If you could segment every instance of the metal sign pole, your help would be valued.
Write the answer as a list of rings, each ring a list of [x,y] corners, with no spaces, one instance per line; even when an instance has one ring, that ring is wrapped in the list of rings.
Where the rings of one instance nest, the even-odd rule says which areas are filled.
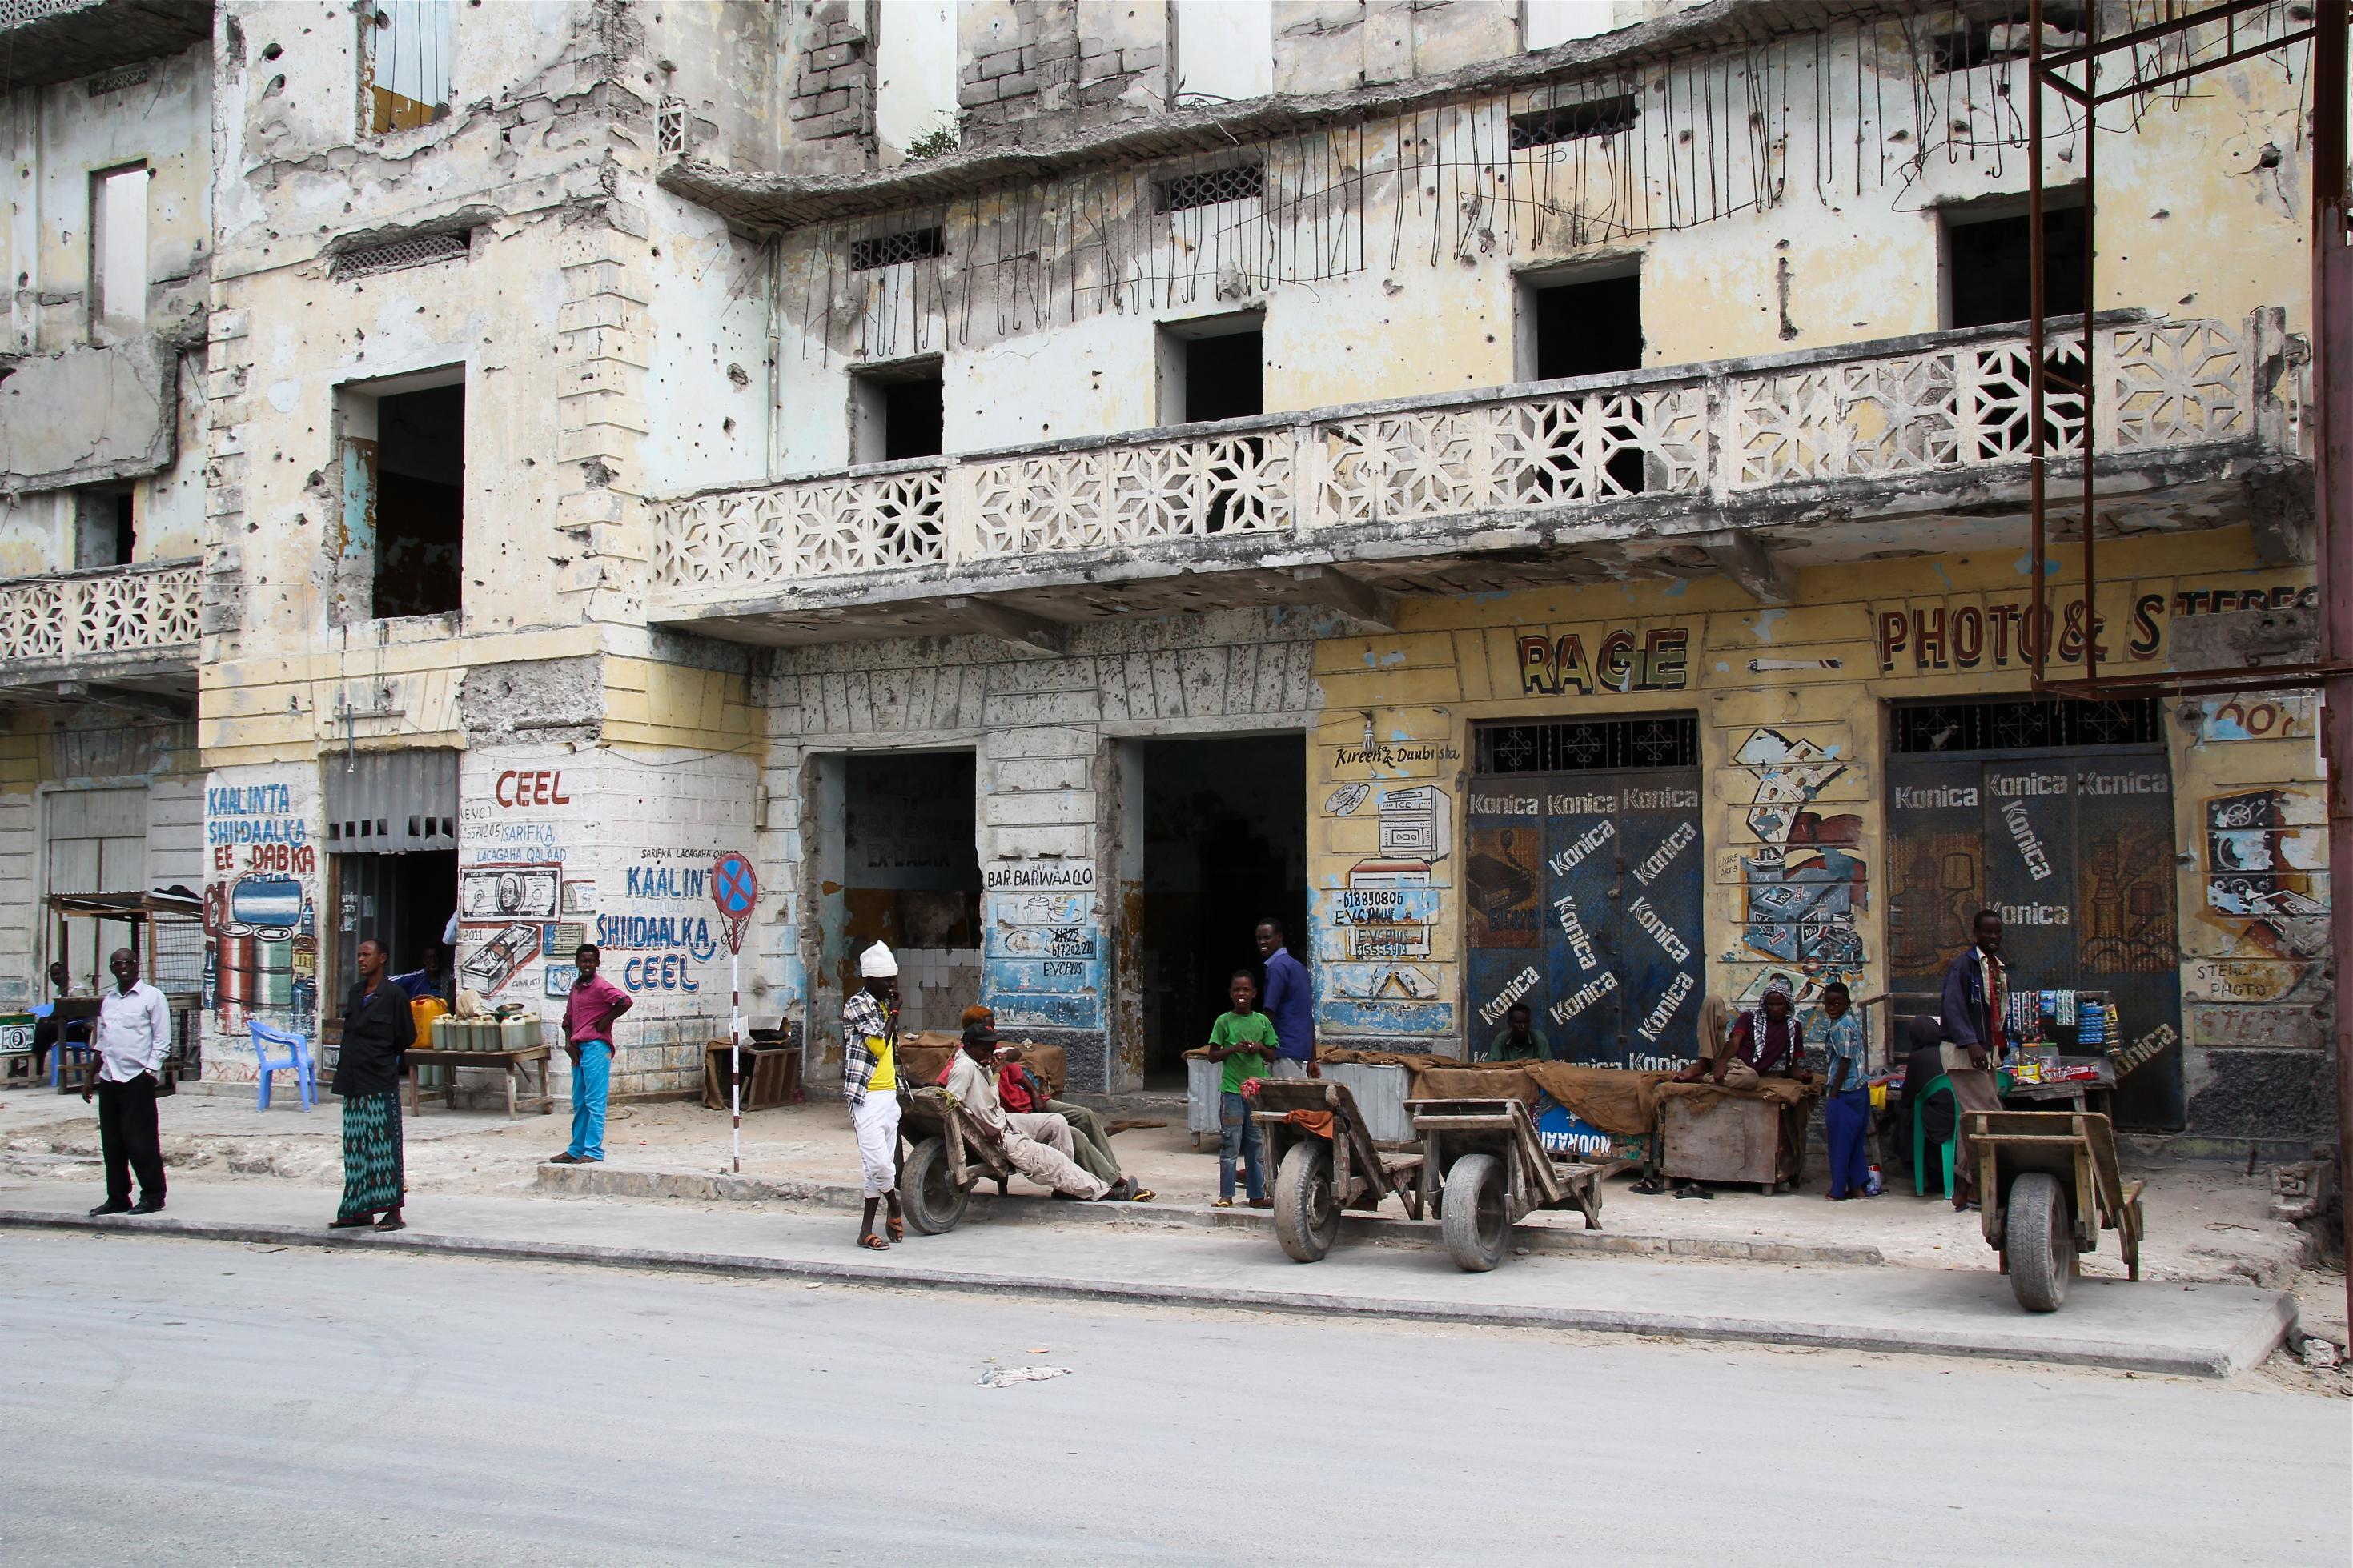
[[[739,942],[731,942],[731,1111],[733,1125],[733,1172],[741,1173],[741,1070],[740,1064],[744,1023],[740,1002],[740,967]]]

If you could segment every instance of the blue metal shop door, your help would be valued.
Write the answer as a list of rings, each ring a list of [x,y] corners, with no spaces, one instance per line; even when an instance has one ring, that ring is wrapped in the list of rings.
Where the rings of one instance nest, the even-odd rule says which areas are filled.
[[[1480,770],[1472,775],[1466,822],[1468,1032],[1473,1054],[1482,1051],[1514,1002],[1525,1002],[1562,1060],[1640,1068],[1679,1067],[1695,1053],[1695,1021],[1706,988],[1702,931],[1705,860],[1701,832],[1695,719],[1669,715],[1659,719],[1496,726],[1478,735]],[[1586,759],[1629,765],[1577,766]]]

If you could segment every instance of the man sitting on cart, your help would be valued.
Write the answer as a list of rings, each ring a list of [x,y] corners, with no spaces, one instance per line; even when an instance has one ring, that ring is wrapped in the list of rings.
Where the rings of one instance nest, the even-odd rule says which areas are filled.
[[[1085,1171],[1065,1151],[1071,1135],[1068,1123],[1057,1115],[1016,1116],[1005,1110],[997,1088],[997,1057],[1001,1044],[995,1029],[976,1023],[964,1030],[963,1047],[951,1064],[944,1087],[1018,1173],[1062,1196],[1091,1201],[1108,1197],[1117,1201],[1133,1201],[1137,1190],[1132,1178],[1123,1176],[1115,1183],[1107,1183]],[[1039,1139],[1058,1132],[1061,1149]]]
[[[1793,1005],[1788,982],[1778,975],[1769,981],[1757,1010],[1742,1012],[1723,1048],[1713,1051],[1712,1029],[1706,1021],[1715,1011],[1704,1008],[1701,1032],[1703,1057],[1676,1074],[1677,1082],[1704,1082],[1736,1090],[1757,1090],[1764,1076],[1776,1073],[1810,1082],[1811,1075],[1802,1068],[1804,1044],[1802,1026],[1793,1016]]]

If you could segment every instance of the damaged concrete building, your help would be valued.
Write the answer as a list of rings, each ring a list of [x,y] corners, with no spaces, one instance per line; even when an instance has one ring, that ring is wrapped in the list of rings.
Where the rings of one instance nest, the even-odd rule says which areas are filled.
[[[1065,1044],[1080,1091],[1169,1081],[1272,914],[1312,965],[1324,1044],[1457,1052],[1482,1047],[1515,999],[1579,1058],[1644,1068],[1687,1058],[1704,994],[1929,991],[1979,904],[2004,911],[2021,985],[2113,1000],[2133,1065],[2116,1103],[2132,1127],[2297,1149],[2329,1126],[2327,889],[2311,699],[2059,703],[2031,692],[2029,666],[2195,669],[2243,624],[2311,601],[2303,45],[2079,118],[2052,108],[2042,233],[2027,222],[2023,5],[1864,0],[595,0],[539,5],[220,0],[188,112],[211,127],[206,253],[155,258],[145,350],[187,286],[208,358],[179,395],[208,459],[201,542],[202,679],[206,1077],[236,1080],[249,1018],[313,1027],[370,929],[408,966],[456,911],[460,984],[554,1014],[583,937],[637,998],[616,1068],[625,1093],[689,1088],[726,1018],[727,936],[709,881],[718,854],[749,855],[763,889],[744,941],[746,1012],[803,1032],[822,1079],[859,946],[900,948],[916,1027],[985,999],[1008,1030]],[[2089,586],[2056,554],[2038,617],[2027,560],[2029,256],[2041,246],[2053,316],[2094,312],[2089,428],[2103,573]],[[48,441],[9,412],[10,592],[69,592],[69,491],[178,472],[169,440]],[[19,201],[10,243],[52,269],[18,290],[10,381],[101,351],[153,378],[75,295],[97,252]],[[103,100],[97,58],[77,79],[10,86],[63,200],[149,152],[57,140]],[[55,735],[96,699],[13,649],[12,814],[55,799]],[[2051,47],[2137,26],[2156,0],[2045,7]],[[2081,483],[2086,410],[2062,395],[2047,415],[2055,492]],[[106,6],[33,5],[61,36],[107,37]],[[11,977],[44,957],[38,933],[0,925]],[[2077,174],[2100,138],[2097,226]]]

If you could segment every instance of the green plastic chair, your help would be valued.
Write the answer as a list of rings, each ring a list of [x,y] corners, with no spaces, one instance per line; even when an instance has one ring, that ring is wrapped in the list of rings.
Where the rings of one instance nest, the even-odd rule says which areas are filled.
[[[1951,1099],[1953,1091],[1948,1076],[1941,1074],[1928,1084],[1914,1105],[1912,1156],[1916,1194],[1922,1197],[1929,1196],[1926,1165],[1926,1145],[1925,1118],[1922,1114],[1929,1099],[1941,1091]],[[1954,1139],[1940,1142],[1943,1185],[1937,1194],[1949,1198],[1953,1190]],[[1956,1131],[1957,1124],[1957,1103],[1955,1100]]]
[[[1929,1196],[1926,1178],[1925,1119],[1917,1113],[1931,1097],[1939,1092],[1954,1096],[1948,1075],[1941,1074],[1928,1083],[1915,1109],[1913,1122],[1913,1163],[1917,1195]],[[1940,1143],[1943,1184],[1939,1195],[1950,1198],[1954,1189],[1954,1152],[1957,1131],[1957,1100],[1954,1100],[1956,1137]],[[1997,1068],[1995,1079],[1997,1095],[2007,1092],[2014,1080],[2014,1075],[2007,1068]]]

